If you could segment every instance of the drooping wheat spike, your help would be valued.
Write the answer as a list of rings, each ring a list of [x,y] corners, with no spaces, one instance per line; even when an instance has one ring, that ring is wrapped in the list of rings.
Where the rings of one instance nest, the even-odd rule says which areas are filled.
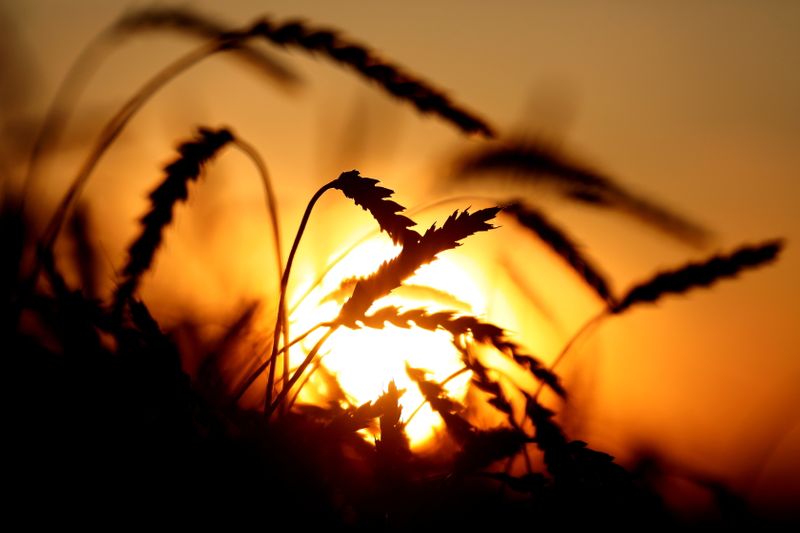
[[[421,266],[434,260],[438,253],[459,246],[461,240],[477,232],[491,230],[494,226],[488,223],[498,212],[500,208],[487,208],[471,213],[467,210],[454,212],[439,229],[433,224],[418,241],[406,243],[396,257],[382,264],[374,273],[358,282],[351,297],[342,307],[337,322],[343,325],[351,325],[363,316],[375,300],[386,295],[399,286]]]
[[[782,240],[773,240],[754,246],[744,246],[727,255],[716,255],[703,262],[697,263],[690,263],[678,269],[659,273],[647,281],[634,286],[609,310],[615,314],[620,314],[635,304],[653,302],[668,294],[681,294],[698,287],[707,287],[724,278],[733,277],[745,270],[758,267],[774,261],[783,247]]]
[[[165,30],[178,32],[208,41],[217,40],[225,40],[234,29],[215,19],[186,7],[170,6],[151,6],[137,9],[124,14],[107,32],[111,35],[118,36],[152,30]],[[301,82],[300,76],[281,61],[264,51],[242,42],[230,48],[230,52],[236,55],[248,64],[263,73],[282,87],[296,88]]]
[[[172,221],[174,207],[177,203],[186,199],[188,194],[188,183],[198,178],[205,164],[234,139],[230,131],[224,128],[215,130],[200,127],[197,136],[194,140],[181,144],[178,149],[180,157],[165,167],[166,178],[150,193],[151,208],[141,219],[142,232],[128,249],[128,260],[122,270],[122,279],[117,288],[114,297],[114,308],[119,310],[134,293],[140,281],[141,276],[150,268],[156,251],[161,243],[164,228]]]
[[[462,359],[473,374],[471,382],[478,389],[490,395],[488,403],[501,412],[505,414],[509,422],[513,427],[517,427],[513,414],[513,409],[511,403],[502,390],[500,384],[489,377],[488,370],[477,358],[470,357],[466,349],[462,351],[463,357]]]
[[[406,372],[410,379],[415,382],[424,398],[444,421],[448,431],[459,444],[467,442],[476,429],[459,414],[464,411],[464,406],[449,397],[442,386],[428,379],[424,370],[411,367],[406,362]]]
[[[449,397],[442,386],[427,379],[424,371],[406,365],[406,370],[411,380],[416,383],[425,399],[442,418],[449,433],[461,448],[456,457],[454,466],[457,472],[472,471],[487,467],[495,461],[516,455],[530,439],[522,430],[516,427],[506,428],[502,427],[485,430],[479,429],[462,416],[463,406]]]
[[[510,139],[499,143],[480,147],[461,157],[455,164],[453,178],[460,180],[476,179],[487,180],[496,180],[500,177],[532,185],[550,187],[566,198],[589,205],[620,211],[673,237],[697,247],[705,246],[711,235],[706,229],[669,209],[628,190],[610,177],[573,158],[556,147],[535,139]]]
[[[387,188],[377,185],[378,180],[361,176],[357,169],[347,172],[343,172],[337,179],[332,182],[332,187],[339,190],[347,197],[351,199],[359,206],[370,213],[378,223],[382,231],[386,232],[395,244],[402,244],[419,241],[420,234],[408,228],[417,224],[412,219],[398,213],[405,211],[405,207],[389,199],[395,192]]]
[[[476,317],[468,315],[458,315],[451,311],[444,311],[429,313],[424,309],[412,309],[403,311],[393,306],[388,306],[379,309],[369,315],[362,316],[358,322],[369,328],[382,329],[386,322],[401,328],[410,328],[412,323],[418,327],[431,331],[441,329],[449,332],[455,340],[462,336],[470,334],[475,341],[492,346],[500,352],[512,358],[517,364],[530,371],[532,375],[562,397],[566,397],[566,393],[557,375],[536,358],[525,353],[521,347],[508,339],[504,330],[496,325],[482,321]],[[357,327],[357,324],[348,324],[347,327]],[[469,362],[465,361],[469,367]]]
[[[519,428],[499,427],[485,430],[477,429],[463,445],[461,450],[455,458],[455,472],[470,472],[483,469],[500,460],[511,458],[521,452],[523,448],[531,439]]]
[[[615,191],[617,187],[610,178],[569,156],[555,146],[536,139],[516,139],[512,138],[474,148],[461,156],[455,162],[454,177],[461,180],[468,179],[477,179],[484,174],[503,172],[524,176],[525,180],[555,187],[565,193],[590,191],[599,194]]]
[[[399,67],[381,58],[366,45],[346,39],[333,30],[310,27],[305,22],[297,21],[276,24],[267,19],[261,19],[245,32],[244,36],[259,36],[281,46],[295,46],[312,53],[319,53],[352,69],[398,98],[410,102],[421,112],[434,114],[453,124],[466,133],[479,133],[488,137],[493,137],[493,130],[485,121],[454,103],[441,91]]]
[[[520,202],[516,201],[503,206],[503,212],[513,216],[518,223],[535,234],[572,268],[597,295],[601,299],[609,305],[613,305],[614,299],[609,288],[604,275],[584,256],[570,237],[537,210]]]

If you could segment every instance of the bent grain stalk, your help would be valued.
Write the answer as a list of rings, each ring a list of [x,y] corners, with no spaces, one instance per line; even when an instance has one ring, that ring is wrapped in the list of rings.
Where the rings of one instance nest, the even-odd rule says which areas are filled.
[[[133,295],[139,284],[141,276],[150,268],[155,254],[162,241],[164,228],[172,221],[174,206],[188,197],[188,183],[197,179],[206,163],[217,155],[219,151],[234,140],[233,134],[226,128],[216,130],[200,128],[196,139],[181,144],[177,150],[182,156],[165,167],[165,178],[150,194],[150,209],[141,219],[141,233],[128,249],[128,259],[122,270],[122,277],[113,297],[113,308],[117,312],[121,312],[122,308]]]

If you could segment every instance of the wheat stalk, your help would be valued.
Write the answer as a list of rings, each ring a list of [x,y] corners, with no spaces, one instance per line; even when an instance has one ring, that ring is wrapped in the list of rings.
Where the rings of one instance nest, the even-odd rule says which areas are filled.
[[[171,6],[150,6],[131,11],[123,15],[107,32],[111,36],[125,35],[153,30],[170,30],[208,41],[227,41],[228,37],[235,29],[219,22],[211,17],[185,7]],[[282,87],[291,88],[297,87],[301,82],[299,75],[275,57],[243,42],[229,49],[230,51],[252,66],[256,68]]]

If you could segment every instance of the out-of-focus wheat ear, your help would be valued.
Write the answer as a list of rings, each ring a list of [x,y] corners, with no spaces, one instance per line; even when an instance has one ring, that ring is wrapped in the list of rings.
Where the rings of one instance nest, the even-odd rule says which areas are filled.
[[[597,295],[601,299],[608,305],[614,305],[614,299],[604,275],[582,254],[578,247],[568,235],[545,217],[542,213],[535,209],[518,202],[512,202],[503,206],[503,212],[509,214],[522,226],[532,232],[556,254],[566,262]]]
[[[549,185],[566,194],[591,192],[599,195],[616,191],[617,187],[613,180],[600,172],[566,154],[556,146],[536,139],[516,139],[512,138],[478,146],[459,156],[454,162],[451,177],[458,180],[497,180],[501,173],[511,179],[536,185]]]
[[[650,279],[631,288],[610,310],[613,314],[620,314],[636,304],[654,302],[668,294],[681,294],[698,287],[707,287],[724,278],[733,277],[745,270],[765,265],[775,260],[783,247],[783,240],[773,240],[754,246],[744,246],[727,255],[716,255],[703,262],[688,264],[675,270],[660,272]]]
[[[469,355],[468,350],[464,347],[458,347],[462,352],[462,360],[468,368],[472,371],[473,375],[471,382],[478,389],[490,395],[488,403],[506,415],[509,422],[512,426],[517,427],[516,422],[513,416],[513,409],[511,403],[506,397],[499,383],[489,377],[488,370],[478,359]]]
[[[172,6],[151,6],[135,9],[122,15],[108,31],[109,35],[115,37],[155,30],[173,31],[208,41],[215,40],[226,40],[228,36],[235,28],[224,24],[211,17],[186,7]],[[296,88],[302,81],[297,73],[271,54],[242,42],[231,48],[231,52],[281,86],[289,89]]]
[[[317,53],[352,69],[367,79],[372,81],[397,98],[410,102],[421,112],[437,115],[466,133],[478,133],[488,137],[493,137],[493,129],[481,118],[451,101],[444,92],[397,66],[381,58],[366,45],[346,39],[333,30],[309,27],[305,22],[293,21],[276,24],[264,18],[254,24],[249,30],[243,33],[244,36],[260,36],[280,46],[295,46],[311,53]]]
[[[204,165],[218,153],[221,149],[235,139],[230,131],[224,128],[215,130],[200,127],[196,138],[179,146],[180,157],[165,167],[165,176],[161,183],[150,193],[150,209],[141,219],[141,232],[128,249],[128,259],[122,270],[122,278],[114,294],[113,303],[114,309],[119,311],[133,295],[139,284],[142,275],[150,268],[155,254],[162,241],[163,232],[172,220],[174,207],[177,203],[186,199],[188,195],[188,183],[198,178]]]
[[[357,170],[340,173],[339,177],[332,182],[332,187],[339,190],[347,197],[351,199],[359,206],[370,213],[378,223],[381,230],[387,233],[395,244],[402,244],[419,241],[420,234],[408,228],[417,224],[412,219],[398,213],[405,211],[405,207],[389,199],[395,192],[387,188],[377,185],[378,180],[361,176]]]
[[[352,325],[363,316],[375,300],[386,295],[399,286],[421,266],[434,260],[438,253],[459,246],[460,241],[477,232],[490,230],[495,227],[487,222],[495,217],[500,208],[487,208],[471,213],[467,210],[454,212],[439,229],[432,225],[418,241],[405,243],[400,253],[394,258],[382,264],[374,273],[358,282],[350,299],[342,307],[336,322],[343,325]]]
[[[546,186],[570,200],[596,207],[615,210],[628,215],[687,244],[700,248],[709,242],[711,235],[707,229],[665,207],[631,192],[607,175],[565,153],[558,148],[536,139],[510,139],[497,143],[478,147],[465,154],[455,161],[451,174],[452,179],[460,181],[475,180],[494,182],[505,180],[537,187]]]
[[[459,403],[451,399],[441,385],[428,380],[424,370],[411,367],[406,362],[406,372],[410,379],[415,382],[424,398],[442,418],[448,431],[457,443],[464,444],[472,437],[476,430],[460,413],[464,411],[464,407]]]
[[[547,386],[561,398],[567,398],[568,394],[561,382],[560,377],[554,371],[553,367],[548,368],[537,358],[518,350],[512,351],[512,357],[516,363],[525,368],[543,384]]]

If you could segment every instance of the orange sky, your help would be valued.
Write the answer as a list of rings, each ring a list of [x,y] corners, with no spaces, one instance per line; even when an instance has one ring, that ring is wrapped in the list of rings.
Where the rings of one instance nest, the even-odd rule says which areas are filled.
[[[753,489],[765,502],[768,486],[790,487],[794,498],[800,495],[800,417],[800,283],[796,274],[800,268],[800,98],[800,2],[774,1],[622,2],[368,2],[244,1],[183,3],[241,24],[264,12],[280,18],[298,16],[340,29],[442,87],[507,132],[518,130],[545,134],[634,189],[660,200],[713,229],[717,238],[708,251],[696,252],[616,217],[591,215],[574,208],[552,211],[610,274],[618,290],[656,270],[745,243],[783,235],[790,244],[778,264],[687,297],[673,298],[606,323],[585,345],[573,368],[592,362],[592,387],[582,400],[591,417],[583,430],[600,447],[624,454],[629,443],[656,448],[689,468],[727,476],[737,487]],[[395,188],[402,204],[415,205],[443,156],[466,144],[452,129],[386,98],[339,70],[295,53],[280,55],[309,82],[298,94],[288,95],[227,60],[213,59],[171,85],[132,124],[119,148],[108,156],[88,191],[97,218],[129,220],[108,229],[105,246],[112,261],[120,257],[145,193],[177,139],[184,138],[195,124],[227,124],[262,149],[276,180],[289,229],[309,194],[338,171],[355,167]],[[0,13],[16,22],[20,40],[38,70],[31,111],[40,114],[58,79],[88,39],[134,2],[0,1]],[[207,227],[211,241],[190,229],[203,215],[185,215],[173,248],[191,253],[192,246],[236,239],[245,257],[236,264],[201,254],[196,269],[213,266],[205,288],[219,299],[248,286],[267,260],[264,247],[246,255],[265,230],[241,213],[262,217],[262,201],[255,176],[233,184],[217,183],[199,191],[194,209],[206,214],[234,207],[242,215],[229,221],[224,232]],[[94,80],[79,110],[105,116],[149,73],[192,46],[188,40],[164,36],[134,39],[112,54]],[[574,330],[597,306],[584,294],[564,317],[566,331]],[[244,160],[219,163],[227,172],[250,173]],[[167,277],[170,261],[164,258],[162,285],[189,291]],[[59,180],[53,176],[42,196],[57,197]],[[360,127],[369,134],[360,139],[345,136],[346,128]],[[66,154],[61,165],[76,164],[76,154]],[[131,170],[123,180],[116,168]]]

